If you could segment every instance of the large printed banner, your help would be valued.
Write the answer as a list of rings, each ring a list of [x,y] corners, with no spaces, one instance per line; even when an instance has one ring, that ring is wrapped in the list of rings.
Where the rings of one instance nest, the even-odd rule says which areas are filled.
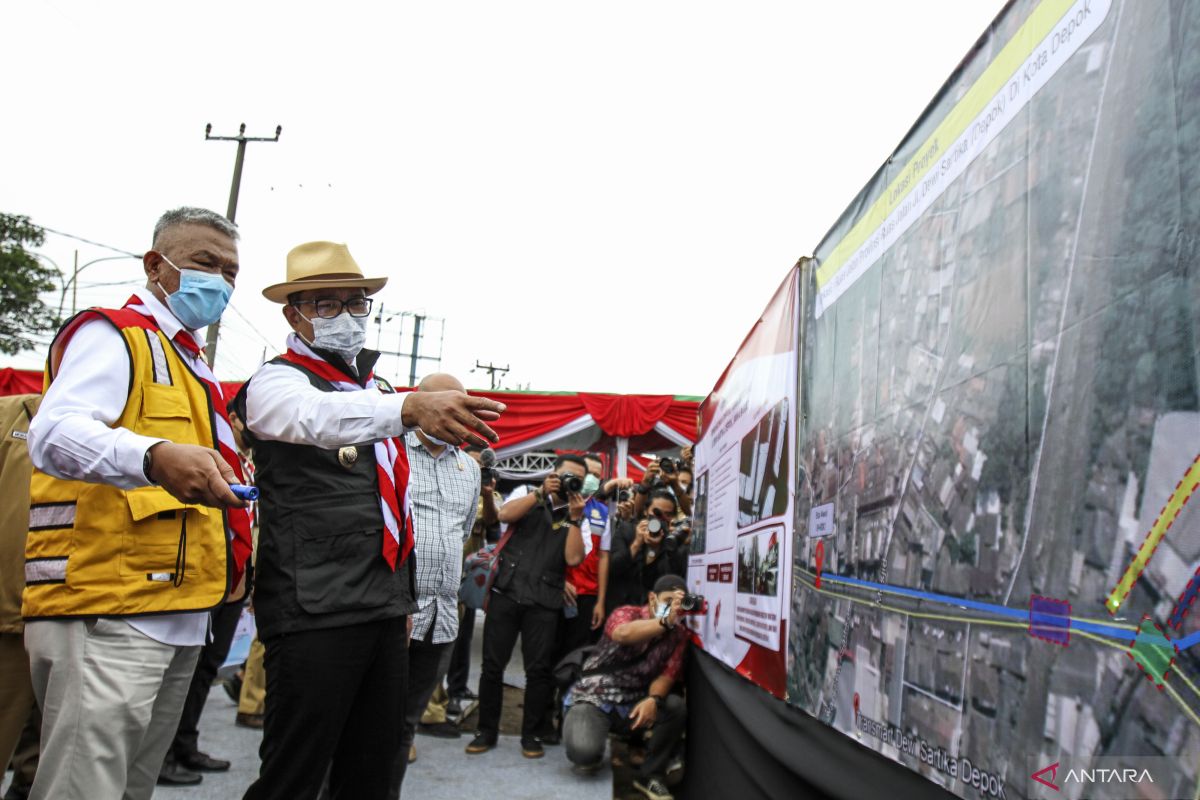
[[[1200,499],[1200,381],[1200,3],[1157,0],[1013,0],[971,52],[898,149],[825,238],[802,279],[814,302],[804,309],[793,570],[787,700],[842,732],[964,798],[1193,798],[1200,794],[1200,615],[1190,613],[1200,590]]]
[[[786,687],[786,644],[791,585],[791,552],[795,471],[796,385],[799,270],[793,269],[701,408],[701,437],[696,446],[696,501],[688,582],[692,591],[705,595],[709,612],[694,623],[702,647],[775,695],[783,698]]]

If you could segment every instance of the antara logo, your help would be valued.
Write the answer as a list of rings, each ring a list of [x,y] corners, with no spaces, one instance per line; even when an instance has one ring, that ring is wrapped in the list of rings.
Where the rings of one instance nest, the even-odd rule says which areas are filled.
[[[1071,768],[1065,773],[1063,784],[1081,784],[1140,783],[1144,782],[1155,783],[1148,769],[1122,768],[1124,769],[1106,768],[1084,769]],[[1035,781],[1056,791],[1061,791],[1060,786],[1055,783],[1061,762],[1056,762],[1033,773],[1030,777]]]
[[[1060,787],[1053,782],[1057,777],[1057,772],[1060,762],[1056,762],[1032,774],[1031,778],[1035,781],[1051,788],[1056,791],[1060,791]],[[1043,777],[1046,773],[1050,773],[1049,781]]]

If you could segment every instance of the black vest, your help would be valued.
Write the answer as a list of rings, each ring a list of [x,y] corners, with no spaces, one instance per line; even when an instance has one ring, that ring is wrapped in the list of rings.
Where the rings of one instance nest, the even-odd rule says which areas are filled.
[[[264,641],[284,633],[344,626],[402,616],[416,611],[413,556],[393,572],[382,556],[383,523],[373,445],[356,445],[356,459],[346,466],[348,452],[339,460],[339,451],[258,438],[247,428],[255,459],[257,484],[262,492],[259,504],[260,526],[254,605],[259,636]],[[296,364],[276,358],[271,363],[298,369],[321,391],[338,391],[332,384]],[[371,366],[359,357],[360,374],[368,374]]]
[[[501,551],[499,568],[493,587],[520,604],[540,606],[552,610],[562,609],[565,565],[565,541],[569,526],[565,518],[556,529],[552,521],[550,510],[540,503],[514,524],[514,531]]]

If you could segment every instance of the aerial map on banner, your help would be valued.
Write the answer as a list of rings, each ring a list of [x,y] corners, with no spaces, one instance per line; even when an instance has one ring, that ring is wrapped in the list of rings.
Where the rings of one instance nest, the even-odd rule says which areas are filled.
[[[788,702],[963,798],[1192,798],[1200,788],[1200,403],[1200,3],[1159,0],[1016,0],[1006,7],[894,154],[818,247],[815,269],[806,270],[797,396],[792,568],[794,580],[788,621]],[[718,561],[734,562],[737,612],[756,580],[742,580],[743,549],[754,564],[788,516],[766,518],[762,506],[747,511],[748,528],[732,530],[725,510],[719,543],[734,550],[716,559],[715,497],[710,494],[708,550],[693,559],[693,575]],[[721,439],[721,452],[706,453],[710,480],[730,481],[725,506],[737,500],[735,442]],[[757,641],[723,619],[704,642]],[[731,436],[753,435],[770,406],[760,403]]]
[[[798,270],[792,270],[701,410],[702,430],[696,449],[696,499],[688,580],[690,590],[706,597],[709,611],[693,623],[703,648],[780,698],[786,690],[786,643],[791,581],[790,572],[793,519],[794,454],[797,374]]]

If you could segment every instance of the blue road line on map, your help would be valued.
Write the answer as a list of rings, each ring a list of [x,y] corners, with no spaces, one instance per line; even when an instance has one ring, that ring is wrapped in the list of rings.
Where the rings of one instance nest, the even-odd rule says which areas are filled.
[[[830,574],[821,574],[822,581],[847,584],[871,589],[884,590],[890,593],[972,609],[1013,619],[1027,621],[1029,617],[1029,609],[1019,609],[962,598],[858,579],[853,577]],[[1072,618],[1069,624],[1071,628],[1129,642],[1134,640],[1139,636],[1137,631]],[[1200,630],[1175,642],[1180,649],[1186,649],[1200,642]],[[1161,643],[1163,638],[1143,635],[1143,640]]]
[[[1180,649],[1186,649],[1200,643],[1200,630],[1176,641],[1176,643]]]

